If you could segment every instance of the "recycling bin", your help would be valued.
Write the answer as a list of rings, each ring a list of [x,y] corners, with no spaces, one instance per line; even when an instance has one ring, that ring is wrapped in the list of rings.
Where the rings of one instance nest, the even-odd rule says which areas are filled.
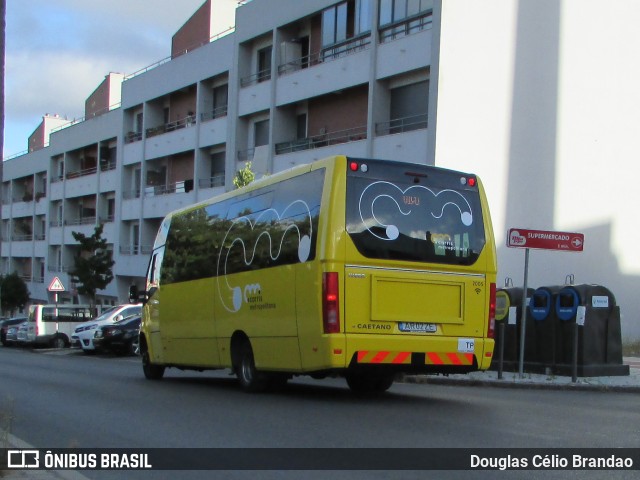
[[[504,346],[503,359],[505,363],[516,365],[519,360],[521,329],[523,289],[518,287],[500,288],[496,293],[496,322],[504,322]],[[525,334],[526,347],[530,342],[535,342],[533,330],[529,325],[526,325],[527,331]],[[530,288],[527,292],[527,303],[529,302],[534,290]],[[510,308],[515,308],[515,318],[509,318]],[[496,336],[496,345],[499,345],[500,336]],[[497,328],[496,332],[501,331]]]
[[[577,361],[578,365],[593,365],[622,364],[622,347],[619,309],[616,305],[616,301],[612,292],[604,286],[598,285],[583,284],[566,286],[558,292],[555,306],[556,314],[559,320],[562,351],[562,363],[568,364],[572,362],[574,345],[574,330],[577,319],[579,307],[584,307],[584,325],[578,327],[578,344]]]
[[[559,359],[560,351],[560,346],[558,340],[560,333],[555,305],[556,301],[556,296],[562,288],[561,286],[544,286],[538,288],[533,292],[529,306],[530,315],[533,320],[533,327],[535,338],[534,352],[532,360],[530,361],[541,364],[545,367],[554,368]],[[527,350],[525,346],[525,357]]]

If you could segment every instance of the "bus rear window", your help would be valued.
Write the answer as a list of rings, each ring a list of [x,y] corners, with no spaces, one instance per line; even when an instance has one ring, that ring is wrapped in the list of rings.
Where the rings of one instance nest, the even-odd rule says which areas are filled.
[[[346,215],[347,231],[358,251],[367,258],[401,260],[432,263],[470,265],[476,261],[485,243],[485,238],[480,197],[474,176],[473,186],[461,182],[462,174],[437,168],[387,162],[372,162],[365,171],[349,171],[347,179],[347,210]]]

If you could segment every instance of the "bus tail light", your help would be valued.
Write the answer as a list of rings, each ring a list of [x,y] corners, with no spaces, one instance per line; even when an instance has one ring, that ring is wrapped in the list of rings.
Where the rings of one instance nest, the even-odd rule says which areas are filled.
[[[488,325],[487,338],[495,338],[495,326],[496,304],[496,284],[491,282],[490,287],[490,299],[489,306]]]
[[[325,334],[340,333],[339,295],[339,278],[337,272],[325,272],[323,275],[323,289],[322,293],[323,297],[323,328]]]

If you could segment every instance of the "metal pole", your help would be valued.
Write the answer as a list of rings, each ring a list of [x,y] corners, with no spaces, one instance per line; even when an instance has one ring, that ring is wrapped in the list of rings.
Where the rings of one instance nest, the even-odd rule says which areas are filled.
[[[503,372],[504,350],[504,346],[505,324],[504,318],[499,324],[499,332],[500,336],[499,347],[499,362],[498,375],[498,379],[503,379]]]
[[[577,374],[578,352],[578,331],[579,327],[576,321],[573,325],[573,340],[572,363],[572,383],[577,383]]]
[[[525,335],[525,327],[527,311],[527,304],[526,306],[528,283],[529,255],[529,248],[525,248],[525,253],[524,281],[523,290],[522,305],[521,322],[521,333],[520,344],[519,367],[519,377],[523,379],[524,375],[523,369],[524,363]]]

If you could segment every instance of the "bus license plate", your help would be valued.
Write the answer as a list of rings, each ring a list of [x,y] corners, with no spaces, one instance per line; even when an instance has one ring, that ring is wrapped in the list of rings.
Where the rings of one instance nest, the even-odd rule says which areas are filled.
[[[399,322],[399,330],[402,332],[425,333],[433,333],[437,331],[437,327],[436,324],[426,323],[404,322]]]

